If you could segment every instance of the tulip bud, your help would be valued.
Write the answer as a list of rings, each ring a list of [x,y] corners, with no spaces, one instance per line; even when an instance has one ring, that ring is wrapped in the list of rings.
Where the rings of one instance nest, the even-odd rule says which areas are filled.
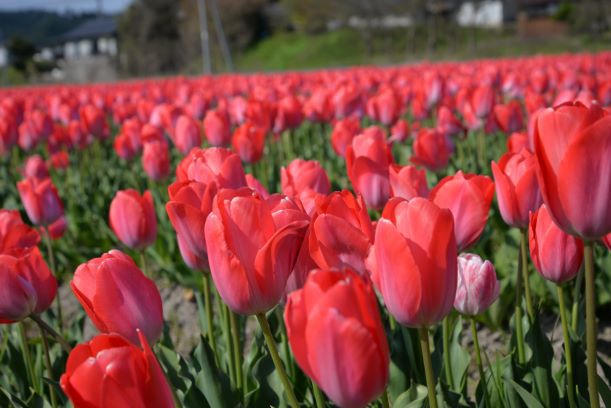
[[[416,168],[415,166],[409,165],[404,166],[394,165],[389,166],[389,179],[393,198],[394,197],[401,197],[409,200],[410,199],[416,197],[428,197],[429,193],[429,189],[427,183],[425,170]]]
[[[310,274],[303,289],[289,294],[284,316],[289,343],[296,360],[301,368],[329,397],[334,403],[341,407],[364,407],[379,396],[384,390],[389,378],[389,350],[385,332],[381,320],[374,291],[368,279],[360,276],[356,272],[348,270],[316,270]]]
[[[454,308],[461,313],[470,316],[475,316],[483,312],[498,298],[500,286],[496,276],[494,266],[487,260],[483,260],[476,254],[461,254],[458,258],[458,275],[456,296],[454,300]]]
[[[200,124],[190,116],[183,114],[178,118],[173,136],[173,141],[177,148],[181,153],[186,154],[194,147],[198,147],[202,144]]]
[[[0,254],[12,253],[12,251],[29,248],[37,245],[40,241],[40,234],[33,228],[24,223],[19,212],[15,210],[10,210],[0,209]]]
[[[43,158],[39,155],[33,155],[27,158],[23,170],[23,174],[25,178],[35,178],[44,179],[49,177],[49,172],[46,164]]]
[[[389,311],[399,323],[411,327],[420,327],[433,325],[440,321],[450,312],[456,292],[457,278],[457,252],[454,231],[454,220],[450,210],[440,208],[427,199],[417,197],[408,201],[401,198],[393,198],[388,202],[376,227],[375,239],[367,263],[373,281]]]
[[[138,342],[137,329],[141,330],[151,344],[156,342],[161,335],[163,327],[163,314],[161,297],[158,290],[153,281],[145,276],[130,257],[118,250],[114,250],[80,265],[76,271],[70,285],[75,295],[98,330],[104,333],[118,333],[134,343]]]
[[[232,145],[234,149],[238,154],[243,162],[250,163],[258,162],[262,157],[265,144],[266,133],[264,129],[256,125],[249,122],[246,122],[237,129],[235,131],[232,137]]]
[[[64,209],[56,189],[51,179],[27,178],[17,183],[17,187],[23,204],[30,220],[37,225],[48,225],[54,222],[64,214]]]
[[[8,254],[0,254],[0,323],[11,323],[23,320],[33,313],[37,314],[46,310],[51,304],[56,295],[57,289],[57,283],[37,247],[26,249],[15,250]]]
[[[438,207],[451,209],[454,219],[454,229],[456,236],[456,242],[459,252],[468,249],[478,241],[483,232],[488,219],[489,212],[494,192],[494,184],[489,177],[472,174],[464,174],[459,170],[455,175],[443,178],[431,191],[429,197]]]
[[[231,310],[241,314],[248,315],[268,311],[278,303],[283,296],[287,281],[296,261],[308,223],[304,219],[285,224],[282,210],[276,215],[272,205],[273,196],[266,200],[261,199],[256,193],[248,188],[236,190],[222,190],[217,194],[213,210],[208,217],[205,226],[205,235],[208,257],[212,276],[221,297]]]
[[[139,332],[134,344],[117,334],[101,334],[86,343],[77,345],[70,354],[66,366],[66,372],[60,377],[60,386],[76,408],[85,407],[99,408],[108,406],[127,407],[174,408],[173,394],[162,370],[146,339]],[[140,349],[135,344],[140,344]]]
[[[529,235],[529,247],[532,261],[539,273],[546,279],[558,284],[561,284],[574,278],[579,271],[583,258],[584,246],[581,240],[562,231],[553,221],[546,205],[542,205],[538,211],[530,214]]]
[[[142,159],[142,165],[149,178],[156,181],[166,178],[170,172],[170,161],[168,143],[165,141],[158,141],[148,142],[144,144]]]
[[[214,148],[200,149],[196,148],[192,150],[180,163],[177,167],[176,172],[177,181],[196,181],[208,184],[214,181],[219,189],[226,188],[236,189],[247,185],[244,171],[239,155],[226,148]]]
[[[519,153],[505,153],[501,158],[498,165],[492,161],[492,170],[495,182],[495,186],[499,208],[503,220],[510,226],[521,228],[528,227],[529,213],[536,210],[540,206],[542,201],[540,192],[536,177],[536,161],[534,155],[526,149],[522,149]]]
[[[142,196],[135,190],[129,189],[117,192],[110,205],[109,218],[110,225],[113,231],[119,240],[128,247],[134,249],[143,249],[153,244],[157,235],[157,223],[153,201],[151,193],[147,190]]]
[[[218,109],[214,110],[210,110],[207,112],[203,122],[204,130],[206,138],[212,146],[221,146],[229,144],[231,140],[231,128],[228,117],[226,112]]]

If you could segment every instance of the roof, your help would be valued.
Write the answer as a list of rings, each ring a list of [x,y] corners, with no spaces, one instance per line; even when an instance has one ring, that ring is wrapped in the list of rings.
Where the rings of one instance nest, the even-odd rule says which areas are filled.
[[[109,16],[102,16],[89,20],[88,20],[71,30],[61,36],[59,40],[66,41],[71,41],[89,38],[95,38],[107,35],[114,35],[117,31],[117,25],[115,19]]]

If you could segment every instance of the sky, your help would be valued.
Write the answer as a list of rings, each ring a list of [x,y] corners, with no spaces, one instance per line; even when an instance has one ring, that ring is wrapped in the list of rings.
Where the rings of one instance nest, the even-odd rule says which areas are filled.
[[[113,13],[122,11],[130,4],[132,0],[0,0],[0,10],[13,10],[40,9],[60,12],[73,11],[97,11],[97,1],[102,2],[102,10],[107,13]]]

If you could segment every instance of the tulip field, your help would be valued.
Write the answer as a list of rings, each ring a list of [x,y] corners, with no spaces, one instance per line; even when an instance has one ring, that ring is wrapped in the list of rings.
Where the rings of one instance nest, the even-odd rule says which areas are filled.
[[[162,78],[87,85],[53,85],[0,90],[0,407],[150,408],[188,407],[433,407],[611,407],[611,52],[384,67],[359,67],[321,71]]]

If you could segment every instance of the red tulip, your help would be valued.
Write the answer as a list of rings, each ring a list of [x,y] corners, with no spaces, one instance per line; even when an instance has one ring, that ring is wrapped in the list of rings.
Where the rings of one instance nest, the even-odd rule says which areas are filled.
[[[535,148],[537,164],[537,175],[543,199],[553,219],[566,232],[587,239],[597,239],[611,232],[611,168],[609,160],[611,156],[611,117],[595,103],[589,109],[577,101],[544,110],[538,116],[535,134]]]
[[[533,154],[526,149],[522,149],[519,153],[505,153],[501,158],[498,165],[492,161],[492,170],[495,182],[495,187],[500,211],[504,221],[511,226],[519,228],[527,228],[529,220],[529,213],[536,210],[541,204],[542,200],[536,176],[536,160]]]
[[[448,176],[443,179],[431,190],[429,198],[439,207],[448,209],[452,212],[454,219],[454,231],[456,235],[456,242],[459,252],[466,250],[475,244],[483,232],[487,221],[494,192],[494,184],[489,177],[472,174],[464,174],[459,170],[454,176]]]
[[[387,308],[399,323],[412,327],[420,327],[432,325],[443,319],[451,310],[455,296],[457,284],[457,249],[454,234],[454,223],[452,214],[449,210],[440,208],[427,199],[416,197],[409,201],[401,198],[392,198],[384,209],[382,217],[377,223],[375,241],[368,259],[372,280],[381,294]]]
[[[432,129],[423,128],[419,132],[413,144],[413,155],[410,161],[415,164],[423,166],[434,172],[444,169],[448,164],[452,151],[452,147],[446,136]]]
[[[145,276],[130,257],[118,250],[114,250],[80,265],[76,270],[70,285],[73,292],[98,330],[104,333],[118,333],[134,343],[138,342],[137,329],[141,330],[151,344],[156,342],[161,335],[163,327],[163,314],[161,297],[158,290],[153,281]]]
[[[359,87],[353,84],[349,84],[339,87],[333,94],[331,98],[331,104],[334,108],[334,115],[336,119],[341,119],[349,117],[361,117],[363,113],[363,100],[361,91]]]
[[[286,167],[281,167],[281,186],[283,194],[294,197],[310,190],[323,194],[329,194],[331,187],[329,179],[326,172],[319,162],[314,160],[308,161],[301,159],[295,159]]]
[[[46,227],[40,227],[40,230],[43,235],[48,234],[51,239],[54,240],[60,239],[65,233],[68,227],[67,221],[65,216],[62,216],[54,222]]]
[[[135,146],[133,145],[132,140],[127,134],[119,133],[115,138],[113,143],[113,147],[117,156],[124,160],[130,160],[134,158],[138,152]]]
[[[511,134],[507,141],[507,151],[514,153],[518,153],[524,148],[530,151],[528,136],[525,132],[516,132]]]
[[[47,162],[47,166],[51,167],[57,170],[64,170],[68,168],[70,164],[70,158],[68,152],[64,150],[60,150],[52,154]]]
[[[303,289],[294,292],[289,295],[284,317],[289,343],[296,360],[301,368],[329,397],[334,403],[341,407],[364,407],[379,396],[384,390],[389,378],[389,349],[384,329],[381,320],[374,291],[369,280],[348,269],[344,270],[318,270],[311,273]]]
[[[606,247],[611,250],[611,233],[610,233],[603,237],[603,242]]]
[[[265,144],[266,133],[264,129],[250,123],[246,122],[235,131],[232,137],[232,145],[235,150],[243,161],[247,163],[254,163],[260,160],[263,154],[263,151]]]
[[[205,135],[209,143],[213,146],[219,146],[228,145],[231,140],[231,126],[226,112],[217,108],[216,110],[211,110],[207,112],[203,122],[204,130]]]
[[[179,248],[184,261],[190,268],[203,271],[209,269],[204,229],[207,216],[212,210],[213,200],[217,192],[216,184],[213,182],[207,185],[199,182],[177,182],[169,186],[168,191],[170,200],[166,205],[166,210],[177,235]]]
[[[456,295],[454,301],[454,308],[461,313],[468,316],[475,316],[481,314],[492,305],[499,295],[500,286],[496,274],[494,267],[488,260],[483,260],[478,255],[466,253],[468,254],[461,254],[458,258],[458,278]]]
[[[351,144],[346,151],[346,164],[348,176],[355,191],[363,196],[365,202],[369,208],[381,209],[388,200],[390,196],[390,188],[388,168],[393,162],[393,156],[385,140],[383,132],[368,132],[357,136],[353,139]]]
[[[23,170],[23,174],[25,178],[33,178],[44,179],[49,177],[49,172],[46,164],[43,158],[39,155],[32,155],[26,159],[25,164]]]
[[[513,100],[505,105],[501,104],[497,104],[494,108],[494,115],[497,123],[501,130],[507,134],[508,134],[522,130],[524,125],[521,105],[517,100]]]
[[[315,90],[309,98],[304,102],[303,110],[306,117],[313,122],[326,122],[330,121],[334,113],[333,108],[331,105],[330,96],[330,91],[321,87]]]
[[[492,111],[495,101],[495,96],[493,88],[489,86],[480,86],[472,93],[471,103],[476,117],[482,119],[487,118]]]
[[[16,123],[14,119],[0,115],[0,156],[3,156],[7,154],[17,142],[18,138],[18,128]]]
[[[409,200],[415,197],[428,197],[429,193],[429,189],[427,183],[425,170],[415,168],[417,167],[411,165],[401,166],[392,164],[389,168],[389,178],[391,189],[391,193],[393,197],[401,197]]]
[[[142,159],[142,165],[148,177],[152,180],[158,181],[167,177],[170,173],[170,158],[168,145],[166,141],[158,141],[148,142],[144,144]]]
[[[6,253],[0,254],[0,323],[11,323],[22,320],[32,314],[38,314],[46,310],[51,304],[57,292],[57,283],[37,247],[32,247],[28,249],[14,249],[10,254]]]
[[[80,116],[82,128],[86,133],[98,138],[103,138],[108,136],[108,125],[103,111],[94,105],[87,105],[80,109]]]
[[[171,390],[155,356],[140,332],[138,338],[141,349],[117,334],[101,334],[86,343],[76,346],[69,355],[66,365],[66,372],[61,376],[60,383],[62,389],[72,402],[75,408],[131,407],[136,408],[174,408],[174,403]]]
[[[40,234],[33,228],[24,223],[19,212],[15,210],[10,210],[0,209],[0,254],[11,253],[16,250],[24,249],[38,245],[40,241]]]
[[[536,212],[530,214],[529,237],[529,245],[531,258],[536,269],[544,278],[557,284],[561,284],[574,278],[578,273],[582,263],[584,251],[584,246],[581,240],[562,231],[553,221],[547,207],[543,204]]]
[[[192,116],[182,114],[177,120],[172,139],[178,150],[183,154],[187,154],[192,148],[200,146],[202,142],[200,125]]]
[[[310,255],[319,268],[325,269],[349,267],[362,274],[366,273],[365,262],[370,246],[373,241],[373,231],[370,219],[364,201],[360,196],[356,198],[347,190],[332,192],[329,196],[320,198],[316,205],[309,232],[309,249]]]
[[[205,227],[205,235],[207,250],[212,276],[221,297],[231,310],[246,315],[268,311],[278,303],[283,296],[287,280],[295,264],[308,221],[295,221],[281,226],[281,222],[286,215],[286,210],[281,209],[274,212],[271,196],[267,201],[262,199],[249,188],[235,190],[221,190],[217,195],[212,213],[208,216]]]
[[[279,101],[277,107],[277,112],[275,117],[273,129],[274,133],[279,134],[286,130],[294,129],[300,126],[304,118],[301,103],[298,98],[292,95],[288,95]]]
[[[400,143],[405,141],[410,135],[410,130],[409,123],[404,119],[399,119],[392,127],[390,133],[389,143]]]
[[[56,189],[51,179],[26,178],[17,183],[17,187],[24,207],[29,218],[35,225],[48,225],[54,222],[64,214],[64,209]]]
[[[441,106],[438,111],[437,116],[437,123],[436,127],[437,131],[447,136],[452,137],[461,134],[465,133],[465,128],[463,124],[459,121],[449,108],[445,106]]]
[[[110,225],[113,231],[119,240],[129,248],[141,250],[153,244],[157,235],[157,223],[152,195],[148,190],[142,195],[132,189],[117,192],[110,205],[109,218]]]
[[[360,123],[359,119],[351,117],[336,122],[331,133],[331,143],[334,150],[339,156],[344,157],[347,148],[351,143],[354,137],[361,132]]]
[[[388,87],[378,92],[374,97],[368,99],[366,107],[368,116],[374,120],[382,123],[383,125],[388,126],[397,121],[403,109],[403,105],[401,99],[392,88]]]
[[[270,198],[270,194],[263,184],[256,178],[251,174],[247,173],[245,177],[246,179],[247,186],[256,192],[264,199]]]
[[[201,149],[195,148],[181,161],[176,170],[176,175],[177,181],[197,181],[207,184],[214,181],[219,189],[226,188],[230,188],[234,189],[246,186],[246,182],[244,170],[239,156],[230,150],[223,148],[213,148]]]

